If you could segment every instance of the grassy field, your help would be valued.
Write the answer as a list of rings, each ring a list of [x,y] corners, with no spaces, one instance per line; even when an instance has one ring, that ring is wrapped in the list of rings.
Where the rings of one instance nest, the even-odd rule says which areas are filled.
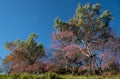
[[[70,75],[66,75],[61,77],[64,79],[120,79],[120,75],[113,76],[109,77],[97,76],[74,76]]]
[[[29,74],[25,74],[17,75],[19,74],[11,75],[0,75],[0,79],[120,79],[120,74],[115,76],[106,77],[100,76],[79,76],[65,75],[59,75],[52,73],[48,73],[44,74],[38,75]]]

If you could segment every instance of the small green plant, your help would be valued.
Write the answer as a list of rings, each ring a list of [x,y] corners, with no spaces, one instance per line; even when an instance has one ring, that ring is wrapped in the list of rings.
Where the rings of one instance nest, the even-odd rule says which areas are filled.
[[[24,74],[20,75],[20,78],[18,79],[35,79],[35,76],[31,74]]]
[[[61,78],[60,77],[60,76],[53,72],[48,72],[44,74],[43,77],[45,79],[63,79]]]

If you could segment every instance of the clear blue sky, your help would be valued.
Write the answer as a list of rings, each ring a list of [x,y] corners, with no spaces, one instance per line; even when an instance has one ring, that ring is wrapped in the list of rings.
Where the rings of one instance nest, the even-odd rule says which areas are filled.
[[[87,3],[92,3],[90,4],[96,3],[100,3],[102,6],[102,10],[108,9],[109,10],[110,10],[114,17],[114,21],[110,23],[112,24],[111,25],[116,32],[117,33],[119,34],[120,33],[119,28],[120,30],[120,0],[0,0],[0,55],[2,58],[6,56],[6,55],[10,53],[4,48],[4,44],[6,41],[10,41],[15,40],[18,38],[19,38],[22,40],[26,39],[30,33],[35,33],[39,34],[39,41],[43,43],[45,47],[49,47],[50,43],[50,39],[51,33],[53,29],[53,22],[55,18],[55,17],[59,16],[58,17],[65,21],[69,20],[74,14],[77,7],[78,3],[86,4]]]

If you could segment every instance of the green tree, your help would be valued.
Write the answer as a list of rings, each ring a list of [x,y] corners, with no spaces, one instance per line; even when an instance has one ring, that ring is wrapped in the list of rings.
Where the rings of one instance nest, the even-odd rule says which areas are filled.
[[[65,46],[66,43],[66,47],[67,45],[71,45],[71,44],[80,49],[81,52],[78,53],[82,53],[84,56],[86,56],[87,59],[89,60],[87,62],[90,68],[90,72],[92,74],[94,72],[95,69],[94,68],[95,68],[94,66],[96,65],[94,65],[95,63],[94,59],[95,59],[96,56],[97,55],[98,51],[100,52],[102,50],[102,47],[105,47],[103,44],[105,44],[107,42],[107,40],[109,40],[109,38],[112,38],[113,37],[113,34],[110,26],[109,26],[110,21],[113,19],[112,14],[110,13],[110,11],[106,10],[104,11],[102,13],[100,4],[94,4],[94,5],[91,5],[89,3],[85,5],[84,6],[80,4],[78,5],[78,8],[76,9],[76,12],[72,19],[69,20],[69,22],[63,22],[63,21],[57,18],[57,19],[55,19],[55,24],[54,24],[54,27],[57,32],[56,32],[56,36],[54,34],[55,38],[57,38],[57,42],[61,40],[62,41],[61,46]],[[67,34],[64,34],[64,36],[62,34],[63,33],[67,31],[69,32],[72,32],[74,36],[74,39],[70,39],[68,34],[68,36],[66,36],[67,39],[64,38],[61,39],[61,37],[65,37],[65,35],[67,35]],[[59,49],[57,48],[57,50],[59,50],[60,51],[61,49]],[[59,32],[62,32],[62,33],[58,34]],[[60,34],[61,34],[61,37],[60,37]],[[59,45],[60,43],[58,43]],[[61,47],[59,46],[59,48]]]
[[[24,72],[24,69],[20,69],[23,71],[18,70],[21,68],[24,68],[28,65],[32,65],[39,61],[40,61],[40,59],[46,56],[45,54],[45,50],[43,46],[43,44],[39,43],[37,43],[37,41],[38,35],[36,34],[30,34],[30,35],[26,40],[22,41],[18,40],[10,42],[6,42],[5,44],[5,48],[6,48],[10,51],[12,52],[7,56],[6,57],[3,62],[4,65],[8,65],[10,68],[9,67],[10,71],[9,69],[10,74],[12,72],[20,73],[18,72]],[[19,69],[16,69],[17,68]]]

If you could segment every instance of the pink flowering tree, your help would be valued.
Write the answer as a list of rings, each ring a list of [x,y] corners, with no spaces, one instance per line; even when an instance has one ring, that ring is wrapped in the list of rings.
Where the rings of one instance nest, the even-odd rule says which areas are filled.
[[[111,51],[114,50],[112,53],[115,54],[116,52],[115,50],[118,50],[116,46],[117,45],[116,40],[117,39],[110,26],[109,25],[109,24],[112,19],[112,13],[111,15],[110,11],[106,10],[103,12],[101,12],[100,8],[101,10],[100,4],[95,4],[93,5],[88,4],[84,5],[79,5],[73,18],[68,21],[70,22],[64,22],[60,20],[57,18],[54,25],[56,31],[57,32],[53,33],[53,47],[55,54],[56,58],[57,58],[59,63],[63,63],[63,67],[65,64],[65,67],[70,59],[70,62],[68,63],[74,67],[75,63],[74,65],[72,64],[77,62],[76,61],[80,60],[81,61],[82,59],[82,63],[86,64],[89,66],[89,70],[91,74],[94,74],[96,69],[100,66],[100,70],[101,68],[101,66],[105,66],[104,62],[105,63],[107,64],[107,60],[110,57],[114,58],[113,57],[111,53]],[[72,62],[74,62],[73,63],[69,63]],[[66,59],[66,63],[65,61]]]
[[[69,68],[73,68],[72,70],[74,73],[75,67],[76,66],[82,61],[82,57],[79,56],[81,56],[79,52],[81,52],[81,48],[80,50],[77,46],[76,48],[76,44],[74,44],[76,40],[76,38],[74,34],[70,31],[64,31],[60,32],[62,31],[57,31],[55,35],[55,33],[53,33],[53,48],[56,48],[54,50],[55,54],[54,52],[55,59],[56,57],[58,61],[56,62],[60,64],[58,65],[61,65],[61,67],[64,67],[66,71],[67,72]]]
[[[29,73],[39,72],[39,70],[41,71],[40,69],[43,64],[41,63],[40,59],[46,56],[45,53],[45,51],[43,45],[40,43],[39,45],[37,42],[38,35],[36,34],[31,34],[26,40],[22,41],[19,40],[11,42],[7,42],[6,41],[5,46],[11,53],[7,56],[6,57],[3,62],[3,65],[8,65],[7,67],[9,66],[10,69],[8,73],[18,73],[29,72],[27,73],[31,72]]]

